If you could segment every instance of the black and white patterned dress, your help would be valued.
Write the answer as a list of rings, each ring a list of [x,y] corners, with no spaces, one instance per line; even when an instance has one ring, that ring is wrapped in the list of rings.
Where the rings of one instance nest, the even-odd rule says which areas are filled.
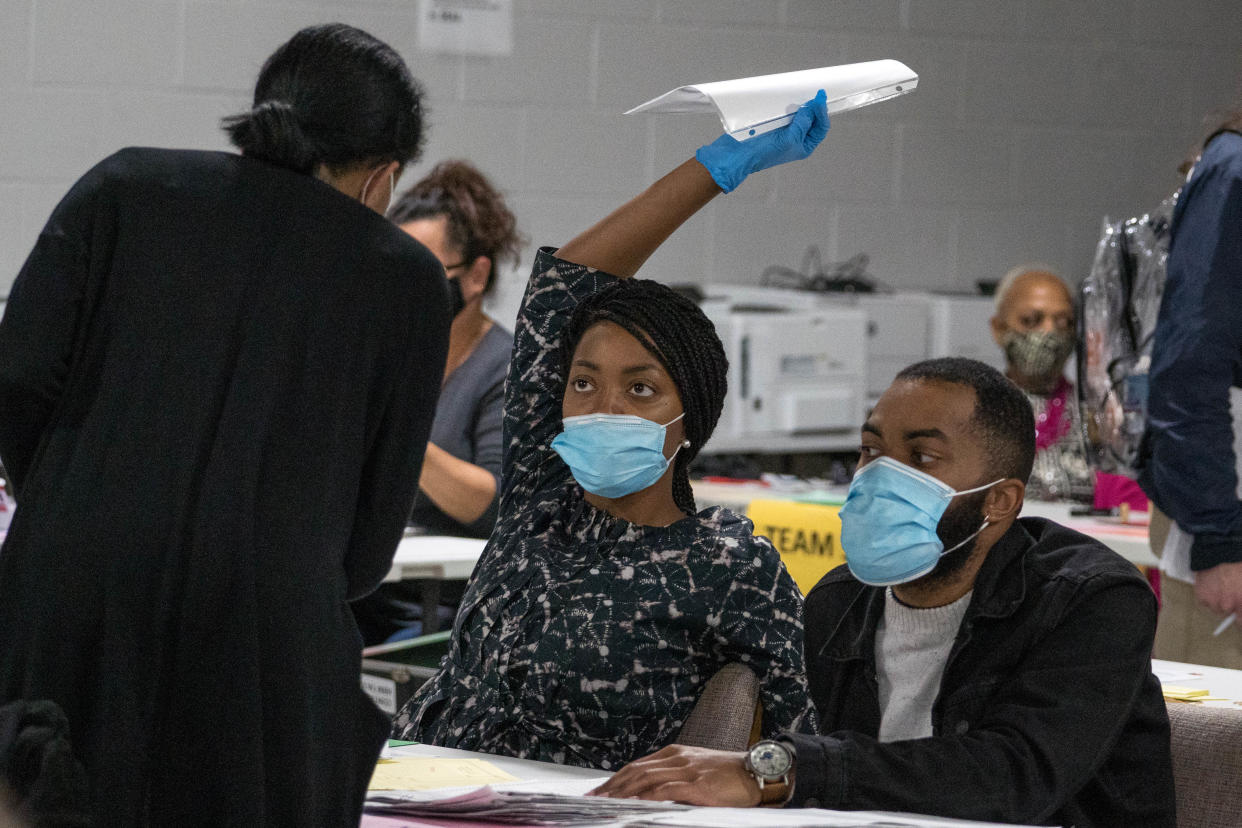
[[[559,260],[546,248],[539,253],[518,320],[512,364],[507,382],[504,424],[506,452],[498,522],[468,588],[454,626],[451,649],[438,671],[399,712],[393,731],[401,737],[446,746],[610,770],[674,741],[707,680],[726,662],[743,662],[760,677],[764,735],[812,727],[803,662],[802,597],[767,539],[752,536],[752,523],[723,508],[709,508],[666,527],[636,526],[591,506],[550,443],[560,429],[562,382],[559,349],[562,330],[578,301],[615,281],[615,277]]]

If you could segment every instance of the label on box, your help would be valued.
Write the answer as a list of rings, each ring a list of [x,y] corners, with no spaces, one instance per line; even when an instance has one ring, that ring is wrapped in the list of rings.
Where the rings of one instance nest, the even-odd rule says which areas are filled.
[[[363,673],[361,677],[361,685],[364,690],[380,710],[390,715],[395,715],[397,711],[396,706],[396,682],[392,679]]]

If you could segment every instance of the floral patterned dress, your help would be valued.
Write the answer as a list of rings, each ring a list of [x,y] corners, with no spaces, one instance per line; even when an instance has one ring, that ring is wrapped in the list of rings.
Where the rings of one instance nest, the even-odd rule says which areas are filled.
[[[707,681],[724,663],[741,662],[760,678],[764,735],[812,728],[804,669],[801,596],[768,539],[752,536],[752,523],[722,508],[709,508],[666,527],[636,526],[591,506],[550,443],[560,429],[562,382],[559,349],[562,330],[578,301],[615,281],[615,277],[556,259],[549,248],[539,253],[518,320],[512,364],[507,382],[504,426],[506,451],[498,522],[466,592],[454,626],[451,648],[439,670],[399,712],[393,731],[400,737],[446,746],[610,770],[674,741]]]

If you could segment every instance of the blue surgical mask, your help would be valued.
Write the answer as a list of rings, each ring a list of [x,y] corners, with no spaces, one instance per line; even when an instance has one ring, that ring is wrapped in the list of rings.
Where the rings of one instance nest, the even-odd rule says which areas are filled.
[[[587,491],[605,498],[618,498],[644,489],[658,481],[681,447],[690,445],[687,439],[667,460],[663,453],[666,428],[685,415],[683,414],[664,425],[632,415],[592,414],[563,418],[563,431],[554,438],[551,445],[569,467],[576,481]]]
[[[849,569],[858,580],[873,586],[890,586],[910,582],[932,571],[942,556],[959,548],[977,536],[990,523],[985,519],[979,529],[947,551],[937,533],[938,524],[953,497],[985,490],[1005,479],[958,492],[937,478],[887,457],[879,457],[859,469],[853,477],[845,503],[840,510],[841,542]]]

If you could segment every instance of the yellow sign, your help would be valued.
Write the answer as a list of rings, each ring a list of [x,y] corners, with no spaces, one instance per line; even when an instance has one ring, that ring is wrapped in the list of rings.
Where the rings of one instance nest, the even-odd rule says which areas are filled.
[[[790,574],[803,593],[807,593],[830,569],[846,561],[840,542],[840,529],[839,506],[835,506],[779,500],[754,500],[748,505],[747,516],[754,524],[755,534],[768,537],[778,551]]]

